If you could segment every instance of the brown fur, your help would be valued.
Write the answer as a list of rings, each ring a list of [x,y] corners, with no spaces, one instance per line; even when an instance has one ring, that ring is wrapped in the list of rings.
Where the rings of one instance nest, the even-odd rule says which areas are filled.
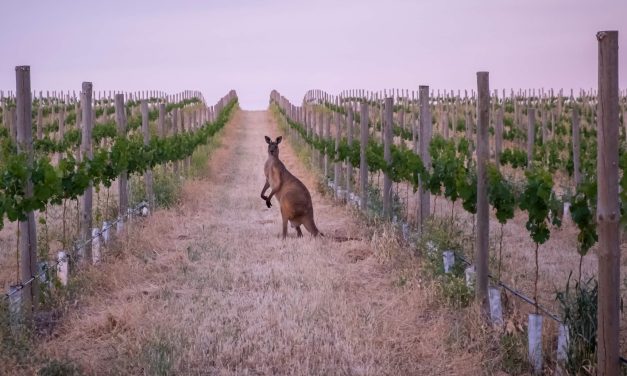
[[[282,236],[284,240],[287,235],[287,225],[288,221],[296,229],[298,237],[302,237],[302,232],[299,225],[303,225],[313,236],[323,235],[317,228],[314,221],[314,212],[310,193],[304,184],[297,178],[289,172],[283,163],[279,160],[279,150],[278,145],[281,141],[283,137],[278,137],[274,143],[267,135],[265,138],[268,145],[268,158],[265,163],[264,168],[266,181],[261,193],[261,198],[265,201],[268,208],[271,208],[271,198],[276,195],[276,197],[279,202],[282,218]],[[272,188],[269,196],[265,196],[265,193],[268,188]]]

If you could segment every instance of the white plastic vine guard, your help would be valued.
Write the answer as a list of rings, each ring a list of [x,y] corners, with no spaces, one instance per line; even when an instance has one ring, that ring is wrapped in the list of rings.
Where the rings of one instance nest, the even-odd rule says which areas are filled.
[[[12,325],[14,326],[19,323],[20,315],[21,317],[22,299],[22,294],[23,290],[21,290],[21,285],[11,285],[9,288],[9,302],[8,307]]]
[[[541,374],[543,366],[542,347],[542,316],[538,314],[529,314],[528,319],[528,342],[529,360],[535,374]]]
[[[474,265],[471,265],[465,269],[465,278],[466,286],[469,288],[474,289],[476,277],[476,269]]]
[[[103,242],[105,245],[109,242],[110,236],[110,225],[108,221],[104,221],[102,227],[102,234]]]
[[[570,338],[569,337],[569,329],[567,325],[560,323],[558,329],[558,338],[556,356],[558,362],[565,362],[567,359],[568,350]]]
[[[116,223],[116,234],[119,235],[121,234],[124,228],[124,218],[120,217],[118,217],[118,221]]]
[[[493,324],[498,325],[502,325],[503,323],[502,311],[501,298],[501,290],[497,287],[489,287],[488,291],[490,308],[490,316]]]
[[[338,200],[342,200],[345,199],[345,189],[341,188],[337,188],[336,193],[336,197]]]
[[[92,231],[92,260],[93,264],[98,264],[101,260],[100,238],[100,230],[97,228],[93,228]]]
[[[66,252],[62,251],[60,251],[57,255],[57,260],[58,264],[57,269],[57,276],[59,280],[63,286],[66,286],[68,281],[68,268],[69,266]]]
[[[452,250],[448,250],[443,252],[443,256],[444,272],[446,273],[450,273],[455,261],[454,257],[454,253]]]

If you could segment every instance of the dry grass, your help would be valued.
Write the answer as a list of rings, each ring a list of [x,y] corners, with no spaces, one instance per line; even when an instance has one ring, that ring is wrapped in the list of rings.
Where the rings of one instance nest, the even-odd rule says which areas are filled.
[[[572,279],[578,279],[580,258],[577,252],[577,228],[568,217],[560,228],[552,228],[550,241],[540,246],[539,253],[540,266],[539,271],[538,294],[540,303],[555,313],[560,313],[556,298],[556,293],[563,290],[572,271]],[[533,295],[535,262],[533,257],[534,245],[525,227],[526,213],[518,211],[514,219],[508,222],[503,228],[503,256],[501,277],[504,282],[530,297]],[[457,203],[454,210],[451,202],[441,197],[432,197],[431,210],[438,218],[448,218],[453,211],[457,223],[463,229],[465,236],[462,249],[471,259],[474,252],[473,216],[465,212],[461,207],[461,203]],[[404,210],[404,214],[409,222],[414,222],[418,202],[417,197],[406,184],[394,184],[393,190],[400,197]],[[508,314],[511,320],[526,324],[526,315],[533,311],[533,307],[509,294],[506,299]],[[500,232],[501,227],[492,213],[490,221],[491,233],[490,245],[491,271],[496,275]],[[582,280],[586,280],[597,275],[596,245],[583,260],[581,268]],[[555,355],[555,339],[557,331],[555,323],[546,319],[544,333],[545,351],[552,359]],[[622,297],[627,295],[627,242],[621,245],[623,263],[620,286]],[[554,177],[556,189],[560,191],[570,184],[570,178],[559,171]],[[503,171],[517,181],[524,178],[522,171],[505,167]],[[381,188],[383,182],[376,176],[370,176],[369,184]],[[627,336],[621,335],[621,348],[623,354],[627,354]],[[411,147],[411,143],[396,137],[395,144],[403,143]],[[622,315],[622,328],[627,324],[627,315]],[[380,132],[374,132],[370,137],[381,138]],[[505,148],[514,144],[506,140]],[[332,132],[335,127],[331,126]]]
[[[559,315],[559,308],[555,293],[564,290],[570,275],[572,280],[579,279],[579,255],[577,251],[577,241],[578,229],[568,217],[560,228],[551,228],[551,235],[549,240],[539,248],[539,270],[538,293],[540,304]],[[506,283],[529,297],[533,297],[535,267],[534,252],[535,246],[526,228],[527,214],[518,210],[513,220],[508,221],[503,228],[502,270],[501,279]],[[474,252],[473,216],[463,210],[459,201],[453,210],[453,203],[444,198],[431,196],[431,212],[441,218],[450,217],[453,212],[457,222],[467,235],[462,249],[471,259]],[[393,189],[403,203],[405,218],[410,222],[414,221],[418,206],[418,197],[406,183],[394,184]],[[490,243],[491,271],[496,275],[501,226],[492,212],[490,219]],[[596,278],[598,267],[597,253],[598,243],[589,252],[583,259],[581,267],[581,280]],[[623,241],[621,245],[622,262],[620,284],[621,296],[627,299],[627,242]],[[555,190],[560,193],[568,186],[572,186],[572,179],[561,170],[553,175]],[[522,317],[533,311],[533,307],[510,295],[509,305]],[[622,313],[621,334],[621,353],[627,356],[627,315]],[[524,171],[505,166],[502,170],[506,176],[516,182],[524,180]],[[553,324],[546,322],[545,338],[554,338],[556,331]],[[383,181],[376,176],[370,176],[369,184],[381,188]],[[404,143],[409,147],[413,146],[411,142],[395,137],[394,144]],[[518,143],[505,140],[503,147],[520,147]],[[375,131],[369,136],[381,140],[381,133]],[[549,353],[554,356],[555,346],[551,345]],[[465,132],[455,134],[463,136]]]
[[[266,154],[263,135],[277,136],[278,131],[265,112],[239,112],[223,136],[222,147],[211,157],[205,179],[185,182],[180,206],[159,212],[135,225],[100,267],[85,270],[80,277],[84,292],[78,293],[53,335],[38,339],[31,352],[39,356],[18,364],[11,358],[3,369],[6,374],[32,374],[52,358],[62,365],[79,367],[83,373],[98,375],[137,374],[282,374],[299,375],[326,374],[405,375],[476,374],[494,369],[485,367],[498,361],[492,350],[493,337],[470,310],[452,311],[440,304],[430,281],[422,279],[419,260],[401,248],[392,229],[384,226],[365,227],[345,206],[340,206],[311,189],[318,226],[328,237],[297,239],[293,230],[286,241],[280,241],[280,216],[276,206],[268,210],[258,196],[264,180],[262,167]],[[289,169],[309,187],[316,187],[316,178],[301,165],[288,143],[284,143],[280,155]],[[337,242],[332,239],[341,236],[362,239]]]

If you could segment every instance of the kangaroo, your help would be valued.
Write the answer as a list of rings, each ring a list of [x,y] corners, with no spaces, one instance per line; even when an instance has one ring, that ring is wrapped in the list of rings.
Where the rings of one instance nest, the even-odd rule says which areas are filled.
[[[285,239],[287,235],[287,223],[290,222],[292,227],[296,229],[297,237],[302,237],[301,224],[314,236],[323,235],[317,228],[314,221],[314,214],[312,202],[310,194],[305,185],[297,178],[289,172],[279,158],[279,144],[283,138],[279,136],[274,143],[268,136],[264,136],[268,146],[268,158],[265,163],[264,170],[266,181],[261,193],[261,198],[265,201],[268,208],[272,207],[271,200],[275,195],[279,202],[282,218],[282,238]],[[269,196],[265,196],[265,193],[268,188],[272,188]]]

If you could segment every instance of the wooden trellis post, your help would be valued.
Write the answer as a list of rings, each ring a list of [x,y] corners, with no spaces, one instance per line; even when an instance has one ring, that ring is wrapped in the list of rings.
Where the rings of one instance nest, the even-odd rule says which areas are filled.
[[[361,103],[360,110],[360,193],[361,197],[360,204],[362,211],[367,212],[367,199],[368,169],[367,157],[366,153],[369,133],[368,130],[368,126],[369,112],[368,103],[365,101]]]
[[[504,112],[505,103],[503,102],[499,108],[496,116],[495,133],[495,163],[498,169],[500,166],[500,158],[502,151],[503,134]]]
[[[419,118],[420,129],[419,144],[419,155],[426,169],[429,169],[431,162],[429,151],[429,147],[432,136],[432,130],[431,111],[429,105],[429,86],[421,85],[419,88],[419,103],[420,107]],[[419,222],[418,224],[421,232],[430,213],[430,194],[423,181],[419,178],[419,195],[420,209],[417,217]]]
[[[340,199],[339,192],[341,184],[341,167],[342,161],[334,161],[334,190],[336,199]],[[335,112],[335,130],[336,128],[335,137],[335,149],[336,155],[339,151],[340,140],[342,135],[341,126],[341,116],[339,112]]]
[[[193,131],[192,113],[188,110],[185,115],[181,120],[185,119],[184,123],[183,121],[184,126],[184,130],[187,134]],[[184,161],[185,169],[185,173],[188,178],[191,176],[191,155],[187,157],[186,157]],[[222,109],[222,101],[220,101],[220,107],[218,108]]]
[[[573,166],[573,174],[575,183],[575,187],[580,186],[582,179],[581,180],[580,160],[580,125],[579,114],[577,106],[575,105],[572,110],[572,144]]]
[[[40,101],[37,112],[37,122],[36,126],[37,132],[37,139],[40,140],[43,138],[43,103],[44,102]]]
[[[18,222],[19,236],[20,274],[21,282],[24,286],[22,292],[22,305],[26,317],[32,317],[32,312],[37,311],[39,296],[38,280],[36,277],[31,284],[27,282],[37,274],[37,238],[34,211],[26,213],[26,220]],[[16,66],[16,110],[17,120],[16,124],[17,138],[17,152],[26,154],[27,165],[32,168],[33,162],[33,145],[31,112],[32,108],[30,74],[30,66]],[[24,197],[29,198],[33,196],[33,183],[28,175],[25,188]]]
[[[158,133],[158,137],[162,138],[165,137],[165,122],[166,108],[164,103],[160,103],[158,107],[158,128],[157,126]]]
[[[126,171],[123,171],[118,178],[119,204],[119,220],[123,222],[128,210],[128,175]],[[115,105],[117,129],[118,136],[122,137],[126,137],[127,123],[125,107],[123,94],[115,94]]]
[[[597,371],[598,375],[619,375],[621,371],[620,366],[619,340],[620,326],[620,230],[619,226],[620,214],[618,189],[619,185],[618,157],[619,147],[618,82],[618,31],[603,31],[596,34],[599,46],[598,61],[598,86],[598,115],[597,138],[598,142],[597,155],[597,178],[598,190],[597,219],[599,236],[598,261],[598,288]]]
[[[477,72],[477,79],[478,94],[477,143],[477,213],[476,217],[477,225],[476,250],[476,288],[475,292],[477,301],[483,308],[486,315],[489,311],[488,299],[488,267],[489,245],[489,207],[487,195],[488,191],[487,176],[487,165],[489,158],[489,132],[488,134],[490,101],[489,94],[489,72]]]
[[[153,185],[153,176],[152,169],[147,169],[144,175],[146,195],[149,207],[150,212],[153,212],[155,209],[155,203]],[[142,100],[141,103],[142,129],[143,139],[144,145],[148,145],[150,141],[149,116],[148,118],[148,105],[146,100]]]
[[[393,97],[386,97],[384,103],[385,103],[384,108],[385,113],[383,119],[383,125],[382,129],[384,146],[384,160],[389,167],[392,161],[391,148],[393,141],[393,135],[392,131],[393,123]],[[384,172],[383,187],[383,212],[384,218],[388,220],[392,218],[392,182],[391,178],[387,172]]]
[[[532,164],[534,147],[535,145],[535,109],[531,108],[527,108],[528,116],[527,140],[527,160],[528,162],[527,167],[530,168]]]
[[[324,133],[323,139],[328,142],[331,138],[330,132],[331,114],[329,113],[328,112],[324,118]],[[329,149],[328,151],[325,147],[324,158],[324,170],[325,184],[327,183],[326,182],[329,178],[329,155],[328,157]]]
[[[174,108],[172,112],[172,133],[175,137],[178,133],[178,108]],[[173,163],[172,167],[173,169],[173,173],[178,182],[179,180],[180,182],[179,160],[174,160]]]
[[[324,114],[322,110],[320,110],[318,116],[318,140],[323,140],[324,138]],[[320,170],[324,171],[324,150],[320,150],[322,151],[318,151],[318,166]]]
[[[353,129],[354,117],[353,108],[351,102],[347,107],[347,141],[350,148],[353,142]],[[351,163],[350,158],[346,158],[346,197],[348,198],[351,192],[352,188],[352,184],[351,180],[353,175],[353,167]]]
[[[81,99],[82,125],[81,160],[93,159],[92,138],[93,119],[92,102],[92,91],[93,87],[91,82],[83,82],[82,85]],[[93,184],[90,180],[90,184],[83,194],[81,214],[82,219],[81,224],[81,239],[85,242],[83,254],[84,256],[84,262],[92,263],[92,246],[90,241],[92,232],[93,222],[92,212],[93,204]]]

